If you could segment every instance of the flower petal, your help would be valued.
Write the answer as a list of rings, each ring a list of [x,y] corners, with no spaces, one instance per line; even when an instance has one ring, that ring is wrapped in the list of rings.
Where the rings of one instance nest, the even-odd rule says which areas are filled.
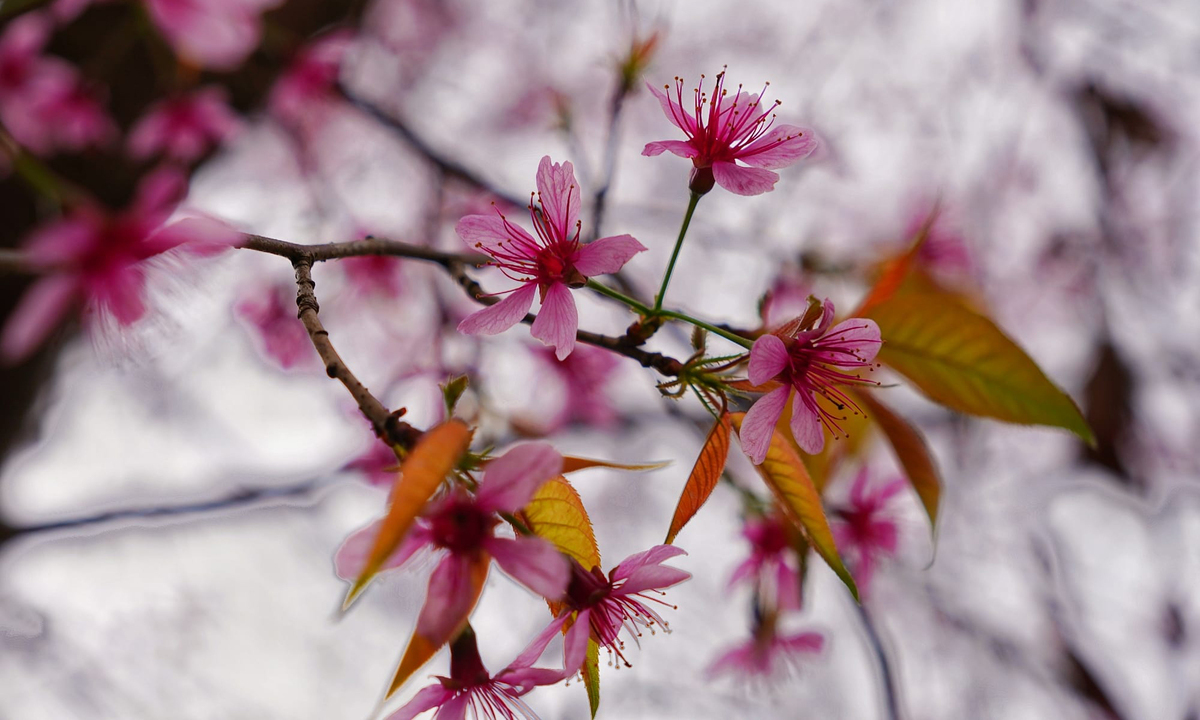
[[[765,458],[777,423],[787,401],[791,388],[787,385],[774,390],[757,400],[744,417],[739,435],[743,450],[755,465],[761,464]]]
[[[715,181],[722,187],[729,191],[739,195],[750,196],[761,194],[772,190],[779,178],[778,174],[769,170],[758,168],[742,167],[730,162],[716,162],[711,165]]]
[[[787,348],[780,338],[772,334],[765,334],[755,341],[751,349],[748,370],[748,378],[753,385],[761,385],[772,379],[785,369],[789,360]]]
[[[387,717],[386,720],[411,720],[423,712],[441,706],[454,696],[453,692],[444,688],[440,683],[436,683],[419,691],[409,702]]]
[[[502,538],[492,537],[485,540],[484,546],[505,573],[548,600],[559,600],[565,591],[570,577],[570,566],[568,561],[551,543],[536,537]]]
[[[478,597],[478,588],[474,585],[486,577],[485,573],[477,573],[473,566],[477,561],[465,556],[451,553],[447,555],[438,565],[431,575],[425,600],[416,624],[416,632],[436,646],[448,641],[458,627],[467,617]],[[486,556],[481,562],[489,562]]]
[[[515,512],[527,504],[537,490],[544,482],[561,473],[563,462],[562,456],[548,442],[532,442],[514,446],[504,454],[489,461],[480,484],[476,502],[480,508],[489,511]]]
[[[526,283],[495,304],[473,313],[459,323],[457,328],[459,332],[470,335],[493,335],[504,331],[520,322],[524,317],[532,304],[537,287],[536,283]]]
[[[202,256],[214,255],[244,242],[244,236],[229,225],[215,218],[196,216],[181,219],[166,226],[148,237],[140,249],[143,257],[150,257],[182,246],[186,251]]]
[[[874,360],[882,344],[880,329],[874,320],[862,318],[850,318],[839,323],[813,345],[818,349],[828,352],[828,346],[835,343],[839,351],[831,360],[836,361],[837,356],[842,356],[844,361],[844,353],[853,353],[858,361],[868,363]]]
[[[574,231],[579,215],[581,200],[581,193],[570,162],[552,163],[549,156],[544,156],[540,162],[537,174],[537,184],[540,202],[548,223],[556,232],[558,241],[574,237]]]
[[[808,454],[819,454],[824,447],[825,437],[823,428],[819,418],[816,402],[811,393],[798,393],[793,405],[793,411],[790,425],[794,438],[801,449]]]
[[[468,706],[472,696],[469,690],[463,690],[453,696],[443,703],[434,720],[466,720],[466,714]]]
[[[557,360],[564,360],[574,349],[578,324],[577,310],[569,289],[562,283],[554,283],[549,288],[542,303],[541,308],[531,328],[531,335],[547,345],[555,347]]]
[[[601,238],[580,247],[573,261],[575,268],[583,275],[589,277],[617,272],[637,253],[648,249],[629,234]]]
[[[797,571],[781,559],[776,566],[776,599],[779,610],[801,610],[801,579]]]
[[[581,669],[585,661],[590,635],[590,608],[578,612],[573,625],[569,629],[564,639],[563,651],[564,655],[564,674],[568,676],[572,675]]]
[[[24,295],[7,320],[0,335],[0,359],[10,363],[20,362],[36,350],[55,328],[69,310],[72,304],[78,301],[80,292],[79,280],[76,276],[63,274],[49,276],[36,282]]]
[[[667,93],[648,82],[646,84],[651,93],[658,99],[665,115],[670,122],[685,132],[690,137],[695,134],[696,122],[693,116],[684,110],[679,103],[671,99]],[[669,90],[669,86],[665,89]]]
[[[528,668],[539,659],[554,636],[560,632],[566,621],[570,616],[570,612],[564,612],[552,621],[522,652],[509,666],[497,674],[497,678],[509,671]]]
[[[86,289],[92,303],[100,308],[112,313],[119,324],[127,326],[141,318],[145,312],[145,306],[141,296],[146,279],[141,267],[131,264],[114,268],[102,277],[94,278],[87,284]]]
[[[50,223],[30,234],[26,242],[26,252],[30,263],[39,267],[50,267],[78,263],[87,254],[103,243],[104,219],[91,210],[84,209],[63,220]]]
[[[671,558],[688,554],[683,549],[676,546],[663,544],[629,556],[612,570],[611,577],[613,581],[630,578],[635,571],[647,566],[658,565]]]
[[[669,140],[651,142],[646,144],[642,152],[643,156],[651,157],[660,155],[664,152],[670,152],[677,156],[690,159],[697,157],[700,153],[692,144],[686,141]]]
[[[469,215],[461,218],[455,227],[456,232],[471,249],[487,252],[499,249],[502,244],[514,249],[519,248],[530,248],[530,255],[535,255],[538,244],[528,232],[518,225],[509,222],[498,213],[493,215]]]
[[[623,584],[614,591],[614,595],[632,595],[650,589],[660,589],[670,587],[690,579],[692,575],[685,571],[672,567],[657,565],[650,565],[635,570]]]
[[[778,169],[788,166],[809,155],[817,148],[818,144],[815,134],[809,129],[786,125],[780,125],[775,127],[766,135],[737,153],[736,158],[750,166],[768,169]]]
[[[806,652],[818,652],[824,647],[824,638],[820,633],[812,632],[806,632],[782,638],[776,640],[783,650],[789,653]]]
[[[352,581],[359,577],[382,525],[381,520],[357,530],[346,538],[335,554],[334,559],[335,572],[343,580]],[[381,571],[400,567],[409,561],[416,553],[429,545],[432,539],[431,534],[427,526],[419,522],[383,564]]]

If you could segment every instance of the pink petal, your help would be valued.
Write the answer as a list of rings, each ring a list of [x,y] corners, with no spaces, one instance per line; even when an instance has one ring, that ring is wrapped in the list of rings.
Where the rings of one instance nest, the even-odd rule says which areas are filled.
[[[825,334],[825,338],[837,343],[838,347],[855,352],[862,362],[871,362],[877,354],[881,346],[881,333],[879,327],[873,320],[862,318],[851,318],[837,324]],[[826,343],[823,339],[813,344],[819,348],[823,347]]]
[[[787,348],[781,339],[771,334],[765,334],[755,341],[751,349],[748,370],[748,378],[753,385],[761,385],[774,378],[787,367],[789,360]]]
[[[781,560],[777,565],[776,574],[777,596],[776,600],[780,610],[801,610],[801,579],[797,571],[785,562]]]
[[[50,267],[75,263],[80,261],[103,241],[102,235],[104,219],[91,210],[83,209],[68,218],[51,223],[32,232],[26,242],[26,249],[30,262],[39,267]]]
[[[766,457],[775,428],[791,390],[790,386],[783,386],[768,393],[755,402],[744,417],[739,435],[743,450],[754,464],[761,464]]]
[[[431,575],[426,597],[417,621],[416,631],[435,646],[448,641],[458,627],[467,617],[476,598],[472,569],[473,561],[470,557],[450,553],[440,562]]]
[[[761,194],[772,190],[779,178],[778,174],[766,169],[742,167],[730,162],[716,162],[711,165],[715,181],[722,187],[729,191],[739,195],[750,196]]]
[[[143,245],[147,257],[182,246],[187,251],[200,256],[210,256],[239,245],[244,242],[245,236],[224,222],[215,218],[198,216],[183,218],[164,227],[151,235]]]
[[[637,253],[648,249],[632,236],[624,235],[601,238],[582,246],[573,261],[575,268],[586,277],[590,277],[617,272]]]
[[[870,474],[868,468],[865,466],[860,469],[855,478],[850,491],[850,504],[856,508],[865,508],[869,506],[869,502],[867,498],[867,491],[869,483]]]
[[[537,490],[544,482],[561,473],[563,462],[562,456],[547,442],[533,442],[515,446],[502,455],[490,461],[486,466],[477,497],[478,506],[487,511],[515,512],[526,505]]]
[[[794,126],[781,125],[773,128],[769,133],[738,153],[735,158],[751,166],[768,169],[779,169],[790,165],[812,153],[818,145],[815,135],[811,130]]]
[[[775,640],[783,650],[790,653],[803,652],[817,652],[821,651],[824,645],[824,637],[819,633],[811,632],[807,632]]]
[[[499,245],[513,246],[516,239],[515,248],[529,247],[536,250],[538,244],[524,229],[517,225],[507,222],[498,214],[491,215],[469,215],[460,219],[455,228],[456,232],[472,250],[490,251],[498,249]],[[531,251],[531,257],[537,254]]]
[[[648,589],[660,589],[673,586],[691,578],[691,574],[685,571],[665,566],[653,565],[640,568],[633,572],[625,583],[614,591],[614,595],[632,595]]]
[[[663,544],[629,556],[615,567],[610,575],[613,581],[630,578],[634,572],[648,566],[655,566],[671,558],[688,554],[684,550],[676,546]]]
[[[689,137],[695,135],[696,122],[692,115],[684,111],[681,105],[672,99],[666,92],[647,82],[647,86],[652,94],[657,98],[668,120],[677,127],[685,131]]]
[[[506,669],[497,674],[497,678],[507,671],[531,667],[541,656],[552,639],[560,632],[566,621],[570,616],[570,612],[564,612],[549,624],[522,652]]]
[[[590,608],[578,612],[574,623],[568,631],[564,640],[563,650],[564,654],[564,675],[572,675],[581,669],[585,660],[590,636]]]
[[[558,670],[546,668],[534,668],[519,668],[503,672],[502,682],[512,686],[518,696],[523,695],[533,690],[537,686],[553,685],[563,680],[566,676],[562,670]]]
[[[752,659],[756,650],[753,639],[749,642],[735,647],[719,656],[706,670],[706,676],[712,678],[726,673],[741,674],[751,674],[754,670]]]
[[[335,553],[334,564],[336,574],[343,580],[352,581],[358,577],[365,565],[383,521],[376,521],[370,525],[360,528],[347,537]],[[384,562],[381,571],[400,567],[409,561],[417,552],[430,545],[432,538],[428,527],[418,523],[409,533],[396,550]]]
[[[539,312],[531,328],[531,335],[545,344],[555,348],[557,359],[562,360],[571,354],[575,346],[578,323],[577,309],[570,291],[565,284],[556,282],[550,286],[543,301]]]
[[[680,157],[691,159],[697,157],[700,153],[690,142],[674,140],[664,140],[651,142],[646,144],[642,152],[643,156],[651,157],[660,155],[664,152],[670,152]]]
[[[543,597],[552,600],[559,600],[565,591],[570,577],[570,565],[566,558],[548,541],[535,537],[500,538],[492,537],[485,540],[484,546],[505,573]]]
[[[55,328],[69,310],[72,304],[78,301],[80,292],[79,281],[75,275],[51,275],[36,282],[23,296],[0,332],[0,358],[9,363],[19,362],[29,356]]]
[[[759,555],[756,553],[739,565],[732,574],[727,584],[727,589],[731,589],[738,584],[746,580],[754,577],[758,572],[761,565],[761,560],[759,560]]]
[[[142,296],[145,278],[141,267],[134,265],[124,265],[109,270],[104,276],[89,279],[85,287],[91,303],[113,315],[119,324],[127,326],[141,318],[146,311]]]
[[[466,720],[466,713],[472,696],[469,691],[461,691],[443,703],[434,720]]]
[[[163,215],[162,219],[153,224],[157,225],[165,220],[187,193],[187,177],[181,170],[171,167],[164,167],[148,174],[142,178],[138,185],[133,205],[134,212],[140,215]]]
[[[822,302],[822,315],[820,320],[811,330],[800,332],[795,335],[796,342],[805,342],[822,336],[829,327],[834,316],[835,311],[833,302],[829,298],[825,298]]]
[[[436,707],[442,706],[454,696],[454,692],[446,689],[439,682],[420,690],[409,702],[387,717],[386,720],[411,720],[421,713]]]
[[[802,397],[799,391],[793,405],[793,411],[790,425],[794,438],[801,449],[808,454],[819,454],[823,448],[825,440],[824,430],[818,416],[814,398],[810,394]]]
[[[526,283],[495,304],[473,313],[459,323],[457,328],[459,332],[470,335],[493,335],[504,331],[520,322],[524,317],[532,304],[537,288],[536,283]]]
[[[573,167],[570,162],[552,163],[549,156],[544,156],[540,162],[537,174],[537,184],[540,202],[549,225],[557,231],[559,240],[573,237],[580,210],[581,194],[573,172]]]

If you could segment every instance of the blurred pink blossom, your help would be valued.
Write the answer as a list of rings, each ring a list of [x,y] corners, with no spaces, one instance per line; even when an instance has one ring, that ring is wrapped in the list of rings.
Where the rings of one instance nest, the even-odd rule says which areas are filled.
[[[743,528],[743,535],[752,545],[751,555],[736,568],[729,582],[731,588],[741,583],[752,584],[761,597],[772,598],[774,606],[780,610],[799,610],[801,606],[801,580],[786,520],[776,513],[765,517],[748,519]]]
[[[802,632],[789,635],[780,635],[775,627],[765,624],[747,642],[730,649],[721,655],[707,670],[708,676],[730,675],[742,679],[772,680],[786,673],[789,667],[804,655],[815,655],[823,649],[825,637],[815,632]]]
[[[398,298],[402,290],[401,275],[402,263],[399,258],[380,255],[369,255],[367,256],[349,257],[339,261],[347,279],[355,290],[364,294],[393,299]]]
[[[153,21],[181,57],[203,68],[221,71],[233,70],[240,65],[258,45],[261,34],[261,13],[280,4],[283,0],[144,0]]]
[[[264,352],[286,370],[314,357],[307,331],[297,317],[294,284],[280,284],[259,288],[253,295],[240,301],[236,307],[236,313],[247,321],[255,331],[261,343]]]
[[[764,296],[760,305],[760,315],[764,328],[773,328],[788,320],[802,315],[808,307],[812,289],[811,284],[803,276],[798,268],[789,266],[781,270]]]
[[[694,91],[694,110],[685,110],[683,100],[683,79],[676,77],[675,98],[647,83],[650,90],[659,101],[668,120],[686,134],[687,141],[667,140],[648,143],[641,154],[654,157],[668,151],[680,157],[691,159],[694,167],[689,188],[700,195],[711,190],[714,181],[728,191],[741,195],[755,195],[771,191],[780,176],[771,170],[786,167],[809,155],[818,145],[812,130],[790,125],[774,126],[774,109],[782,103],[778,100],[765,109],[761,107],[763,92],[758,95],[743,92],[740,84],[732,101],[727,100],[728,92],[724,87],[725,71],[717,74],[711,98],[703,92],[703,78]]]
[[[608,397],[606,386],[615,374],[620,362],[620,356],[607,350],[579,345],[572,354],[562,360],[558,359],[554,350],[544,347],[533,350],[537,359],[560,380],[563,390],[563,403],[559,411],[542,424],[544,432],[552,432],[574,421],[598,427],[608,427],[616,420],[616,413]]]
[[[518,287],[501,293],[508,297],[467,317],[457,327],[464,334],[497,334],[517,324],[530,309],[535,293],[540,293],[541,309],[531,328],[532,336],[555,348],[557,359],[565,359],[574,349],[579,316],[569,289],[584,286],[588,277],[616,272],[637,253],[647,249],[630,235],[611,236],[581,245],[579,216],[581,196],[571,163],[556,164],[546,155],[541,161],[537,176],[539,211],[530,203],[529,212],[537,234],[536,239],[520,227],[513,224],[498,209],[496,215],[473,215],[462,218],[456,226],[457,233],[469,245],[488,254],[507,277],[522,284]]]
[[[629,632],[636,642],[641,633],[639,627],[648,628],[653,634],[656,625],[665,632],[670,632],[669,625],[649,603],[672,607],[653,595],[661,594],[662,589],[678,584],[690,578],[691,573],[661,564],[666,560],[686,553],[680,548],[670,545],[660,545],[628,557],[605,576],[598,566],[587,570],[572,558],[570,580],[564,599],[564,608],[547,629],[560,632],[570,621],[564,643],[564,672],[571,676],[583,666],[589,637],[593,639],[627,666],[631,665],[623,654],[624,644],[620,637],[621,630]]]
[[[361,473],[366,481],[373,486],[389,489],[393,486],[397,476],[397,467],[399,462],[393,450],[384,442],[373,438],[369,449],[347,465],[346,469]]]
[[[871,382],[845,371],[870,366],[881,345],[879,328],[873,320],[853,317],[830,328],[834,314],[834,304],[826,298],[820,321],[811,330],[800,330],[800,319],[759,338],[751,349],[748,371],[749,381],[756,386],[775,381],[783,384],[757,400],[744,417],[740,435],[744,451],[756,465],[765,459],[773,432],[789,398],[794,397],[791,430],[800,448],[811,455],[820,452],[825,442],[823,426],[835,433],[839,431],[838,418],[816,401],[818,394],[843,407],[858,408],[836,385]]]
[[[527,718],[536,717],[521,698],[538,686],[555,684],[565,678],[563,671],[532,667],[555,635],[551,630],[544,631],[509,665],[494,676],[489,674],[480,657],[473,630],[467,629],[450,644],[451,672],[449,677],[435,676],[437,683],[422,689],[405,705],[389,716],[386,720],[409,720],[428,710],[438,709],[437,718],[465,718],[467,708],[471,708],[475,719],[500,718],[515,720],[514,710]]]
[[[281,75],[272,88],[268,101],[269,110],[282,121],[295,126],[317,123],[325,116],[324,111],[333,97],[333,92],[337,84],[342,62],[355,36],[349,29],[327,33],[299,51],[286,71]]]
[[[144,160],[159,154],[186,163],[194,161],[238,130],[241,124],[237,114],[227,105],[227,95],[224,89],[215,86],[155,103],[134,125],[128,137],[128,151],[134,159]]]
[[[896,554],[898,540],[898,528],[896,522],[887,512],[889,501],[905,487],[906,481],[902,476],[869,491],[869,471],[864,467],[855,478],[849,497],[849,505],[834,512],[835,520],[832,527],[838,550],[850,566],[860,593],[865,596],[878,561],[882,558]]]
[[[417,621],[416,632],[427,638],[448,638],[466,618],[476,595],[472,587],[473,568],[494,559],[506,573],[545,598],[558,599],[566,589],[570,573],[567,560],[552,544],[540,538],[524,536],[509,538],[497,536],[494,529],[502,522],[496,513],[520,511],[543,483],[561,472],[563,457],[545,442],[518,445],[488,463],[474,496],[458,489],[433,502],[383,567],[394,568],[402,566],[417,553],[430,548],[442,556],[430,578],[427,596]],[[334,558],[338,576],[351,581],[359,575],[379,530],[379,521],[348,536]]]
[[[0,355],[9,362],[20,360],[36,349],[75,304],[111,313],[121,325],[129,325],[144,315],[144,261],[181,246],[200,255],[221,250],[239,242],[242,235],[212,218],[192,217],[164,225],[186,191],[186,177],[172,170],[160,170],[143,178],[131,207],[114,215],[92,205],[82,205],[66,216],[34,231],[27,241],[26,250],[29,262],[48,274],[27,292],[0,333]]]

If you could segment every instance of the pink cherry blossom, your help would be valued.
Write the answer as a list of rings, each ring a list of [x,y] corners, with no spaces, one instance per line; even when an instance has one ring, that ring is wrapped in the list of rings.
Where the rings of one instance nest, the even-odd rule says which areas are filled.
[[[904,488],[906,481],[902,476],[869,491],[869,473],[864,467],[855,478],[849,497],[849,505],[833,512],[835,520],[832,527],[838,550],[850,566],[861,595],[865,595],[879,560],[895,554],[898,542],[898,526],[887,510],[890,500]]]
[[[616,413],[608,398],[607,385],[614,375],[620,363],[619,356],[607,350],[580,345],[567,359],[559,360],[551,348],[538,348],[535,352],[538,359],[560,380],[563,390],[563,405],[544,425],[546,432],[552,432],[574,421],[598,427],[607,427],[615,421]]]
[[[129,325],[145,314],[143,297],[145,260],[182,246],[191,252],[205,254],[229,247],[241,239],[241,234],[211,218],[195,217],[165,224],[186,190],[186,178],[181,174],[167,169],[147,176],[140,184],[131,207],[114,215],[92,205],[82,205],[67,216],[35,230],[25,243],[29,263],[48,274],[27,292],[0,333],[0,357],[13,363],[35,350],[75,305],[112,314],[121,325]]]
[[[580,243],[580,191],[570,162],[553,163],[548,156],[542,158],[537,175],[538,207],[531,201],[528,209],[537,235],[536,239],[497,210],[495,215],[471,215],[461,219],[455,228],[459,236],[473,248],[487,253],[506,276],[522,284],[505,292],[506,298],[465,318],[458,326],[459,331],[468,334],[497,334],[519,323],[531,306],[536,292],[540,295],[541,309],[531,328],[532,336],[556,349],[556,357],[562,361],[574,350],[578,321],[577,310],[569,289],[583,286],[589,277],[616,272],[635,254],[647,249],[630,235],[604,237],[587,244]]]
[[[236,305],[235,312],[252,327],[260,342],[263,352],[285,369],[294,367],[305,361],[313,359],[314,355],[306,329],[297,318],[297,308],[295,300],[295,285],[280,283],[256,289],[252,295],[242,300]]]
[[[777,327],[787,320],[803,314],[807,309],[811,295],[811,285],[803,275],[800,269],[793,266],[785,266],[776,277],[760,304],[760,314],[764,327]]]
[[[840,433],[839,418],[816,400],[818,394],[837,407],[858,410],[857,405],[837,386],[872,382],[846,371],[870,366],[881,344],[879,328],[873,320],[859,318],[848,319],[831,328],[834,311],[833,303],[826,298],[820,320],[813,329],[802,329],[800,318],[756,339],[750,353],[748,376],[751,384],[760,385],[773,381],[783,384],[755,401],[743,420],[740,436],[743,449],[756,465],[765,459],[773,432],[789,398],[794,401],[790,426],[799,448],[814,455],[822,450],[825,440],[823,426],[834,434]]]
[[[353,33],[346,29],[326,34],[299,51],[288,68],[278,79],[272,89],[268,101],[268,107],[277,118],[292,125],[302,125],[313,121],[313,115],[322,116],[337,83],[343,59],[353,40]]]
[[[804,655],[815,655],[824,648],[824,636],[815,632],[803,632],[786,635],[779,634],[773,624],[764,623],[748,641],[725,652],[709,667],[707,674],[711,677],[731,675],[741,680],[771,681],[785,675]]]
[[[656,625],[665,632],[670,632],[669,625],[650,604],[672,607],[651,594],[663,594],[662,589],[676,585],[690,578],[691,573],[661,564],[666,560],[686,553],[680,548],[670,545],[660,545],[626,558],[605,576],[598,566],[586,571],[577,561],[572,559],[570,581],[563,599],[563,609],[547,629],[559,631],[570,622],[564,644],[564,672],[571,676],[583,666],[589,637],[626,665],[630,665],[623,652],[625,645],[620,636],[622,630],[628,631],[636,644],[641,634],[639,627],[646,627],[653,633]]]
[[[436,676],[437,683],[420,690],[411,701],[389,716],[386,720],[410,720],[423,712],[438,708],[437,718],[465,718],[468,707],[476,719],[491,718],[514,720],[519,715],[526,718],[536,717],[521,698],[538,686],[555,684],[564,678],[563,671],[531,667],[555,635],[551,630],[544,631],[510,664],[494,676],[489,674],[479,655],[474,632],[468,627],[451,644],[451,677]]]
[[[181,57],[201,67],[225,71],[232,70],[239,66],[258,45],[261,34],[261,14],[266,10],[280,4],[283,0],[144,0],[152,20]]]
[[[518,445],[489,462],[473,496],[458,488],[432,503],[384,566],[391,568],[400,567],[418,553],[432,550],[441,557],[430,578],[428,592],[417,622],[416,632],[428,639],[445,641],[466,618],[478,589],[473,584],[481,574],[474,571],[494,559],[506,573],[540,595],[553,599],[559,598],[567,587],[570,571],[567,561],[552,544],[538,537],[521,536],[514,538],[499,537],[493,532],[501,521],[497,513],[519,511],[545,481],[561,473],[563,458],[547,442]],[[349,536],[335,556],[335,567],[340,577],[353,581],[362,568],[378,530],[378,522]]]
[[[775,607],[781,610],[798,610],[801,606],[801,581],[787,521],[776,513],[765,517],[747,520],[743,528],[743,535],[752,545],[751,555],[736,568],[729,582],[731,588],[742,583],[752,584],[760,596],[773,598]]]
[[[646,84],[659,101],[668,120],[687,135],[687,141],[667,140],[648,143],[641,154],[655,157],[666,151],[691,160],[694,167],[689,187],[699,195],[710,191],[714,181],[726,190],[741,195],[755,195],[771,191],[780,176],[771,170],[786,167],[809,155],[818,145],[812,130],[790,125],[775,125],[774,109],[782,103],[777,100],[766,108],[761,107],[764,92],[757,95],[743,92],[741,84],[731,101],[724,86],[725,70],[717,74],[711,98],[703,90],[703,80],[694,90],[694,110],[690,112],[684,108],[683,94],[684,80],[675,78],[675,97],[652,86]]]
[[[399,297],[402,289],[401,276],[402,262],[399,258],[380,255],[369,255],[367,256],[351,257],[340,260],[339,265],[344,271],[347,279],[355,289],[363,294],[392,299]]]
[[[226,91],[219,87],[211,87],[156,103],[133,125],[128,140],[128,151],[134,159],[144,160],[160,154],[185,163],[194,161],[238,130],[241,124],[237,116],[227,103]]]

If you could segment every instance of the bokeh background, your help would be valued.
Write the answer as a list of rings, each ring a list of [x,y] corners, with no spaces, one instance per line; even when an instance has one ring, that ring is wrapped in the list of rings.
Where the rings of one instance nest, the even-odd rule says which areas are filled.
[[[960,239],[970,263],[960,280],[1085,411],[1100,441],[1092,451],[1064,432],[959,417],[900,387],[888,397],[928,435],[946,482],[936,544],[911,492],[895,503],[902,548],[879,569],[862,615],[829,570],[814,565],[798,627],[824,631],[828,648],[770,686],[708,679],[705,667],[749,628],[749,594],[725,589],[730,572],[744,556],[736,494],[723,484],[679,541],[694,579],[670,591],[672,634],[644,638],[630,668],[602,668],[602,718],[1108,718],[1160,720],[1200,718],[1200,227],[1200,5],[1193,1],[769,2],[604,2],[380,0],[364,6],[293,2],[267,12],[263,45],[240,72],[221,75],[247,125],[195,170],[189,204],[252,232],[303,243],[351,239],[368,232],[458,251],[453,221],[501,196],[525,200],[541,155],[574,162],[587,199],[610,175],[603,234],[630,232],[650,248],[627,266],[627,281],[642,297],[654,294],[686,203],[686,160],[640,157],[644,142],[676,136],[644,89],[626,98],[610,155],[608,131],[616,68],[635,38],[658,38],[644,77],[655,84],[719,72],[782,100],[780,119],[815,127],[824,144],[817,156],[786,171],[774,192],[749,199],[716,190],[700,203],[668,303],[733,326],[756,326],[759,299],[783,273],[848,308],[863,294],[862,270],[905,244],[916,219],[938,202],[940,228]],[[11,720],[170,718],[366,718],[375,708],[423,599],[423,572],[394,574],[377,582],[348,617],[334,618],[343,590],[330,561],[343,536],[383,512],[385,494],[351,465],[374,441],[347,396],[304,345],[290,355],[292,272],[283,259],[236,251],[208,260],[161,259],[151,273],[152,313],[133,328],[64,329],[35,360],[5,371],[0,513],[0,718]],[[314,270],[325,324],[353,371],[419,428],[439,417],[438,381],[467,370],[477,381],[464,402],[490,443],[546,432],[563,451],[621,461],[672,460],[670,468],[640,475],[594,470],[577,477],[607,565],[659,541],[706,431],[700,405],[659,399],[653,373],[624,358],[599,386],[613,416],[562,418],[566,388],[521,327],[483,344],[453,335],[453,324],[474,306],[435,267],[385,264],[385,288],[330,262]],[[338,21],[359,31],[340,68],[341,87],[290,118],[269,108],[270,85],[289,62],[276,40],[290,31],[301,40]],[[488,666],[502,668],[549,618],[539,600],[497,573],[473,619]],[[83,56],[104,44],[133,3],[89,6],[51,50]],[[545,718],[586,718],[584,689],[575,684],[536,691],[528,701]],[[618,307],[579,297],[583,327],[618,335],[630,319]],[[33,216],[8,200],[6,244],[15,245]],[[686,357],[687,334],[663,331],[651,347]],[[880,479],[895,472],[890,454],[878,447],[868,455]],[[5,313],[26,281],[3,275]],[[751,466],[735,456],[732,476],[755,488]],[[114,89],[114,113],[135,102]],[[419,675],[445,673],[444,654]],[[30,3],[0,3],[6,19]],[[100,163],[74,169],[105,178]]]

